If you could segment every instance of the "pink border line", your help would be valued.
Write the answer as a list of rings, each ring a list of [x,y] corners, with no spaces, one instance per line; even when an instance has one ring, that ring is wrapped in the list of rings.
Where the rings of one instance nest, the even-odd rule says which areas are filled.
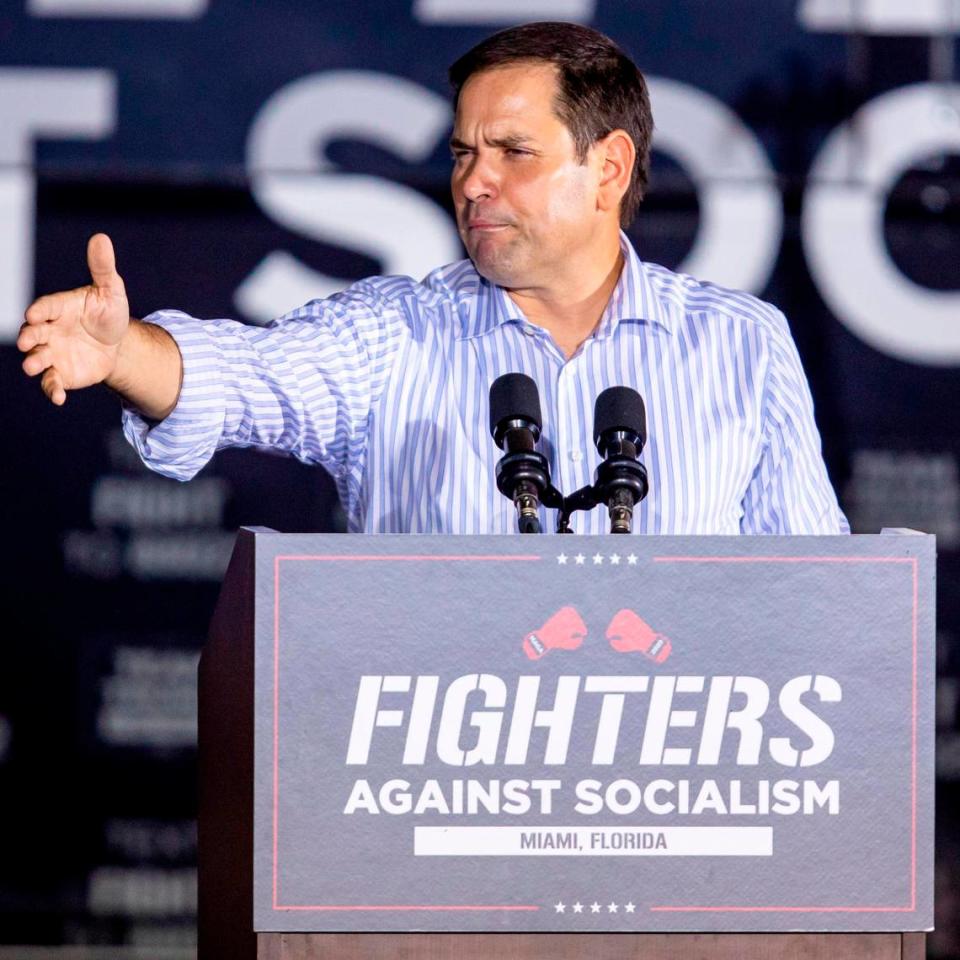
[[[485,911],[539,911],[539,905],[478,905],[456,904],[437,905],[421,904],[367,905],[287,905],[278,903],[279,768],[279,657],[280,561],[324,561],[329,562],[358,561],[371,562],[386,561],[521,562],[540,561],[541,555],[434,555],[430,554],[386,555],[279,555],[274,557],[274,638],[273,755],[273,852],[272,875],[272,908],[276,911],[369,911],[443,912],[464,911],[478,912]]]
[[[404,904],[402,905],[274,905],[275,910],[295,911],[299,910],[318,911],[434,911],[537,911],[541,908],[535,905],[415,905]]]
[[[915,908],[911,906],[898,907],[884,906],[836,906],[832,907],[818,906],[764,906],[760,907],[740,906],[650,906],[650,912],[813,912],[824,913],[843,912],[847,913],[866,912],[912,912]]]
[[[810,563],[876,563],[909,564],[912,569],[912,662],[911,717],[911,829],[910,852],[910,903],[905,906],[805,906],[686,905],[662,905],[649,907],[651,912],[814,912],[822,913],[845,912],[849,913],[870,912],[916,912],[917,776],[918,643],[918,561],[916,557],[850,557],[804,556],[780,557],[776,556],[750,557],[720,556],[659,556],[651,559],[659,563]]]
[[[344,562],[357,561],[370,562],[383,561],[387,562],[402,561],[439,561],[522,562],[537,561],[543,558],[539,555],[513,555],[507,556],[485,555],[352,555],[348,556],[338,555],[277,555],[275,559],[275,565],[279,560],[290,561],[333,561]]]
[[[711,557],[699,556],[654,556],[653,562],[666,563],[670,562],[693,563],[804,563],[811,562],[834,563],[873,563],[916,564],[916,558],[900,557],[847,557],[825,556],[715,556]]]

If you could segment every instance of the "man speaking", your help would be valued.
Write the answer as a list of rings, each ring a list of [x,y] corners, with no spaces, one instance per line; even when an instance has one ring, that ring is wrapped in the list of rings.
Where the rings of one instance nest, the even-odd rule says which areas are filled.
[[[593,400],[608,386],[636,388],[647,403],[648,440],[644,455],[652,492],[637,508],[633,531],[646,534],[839,533],[849,530],[825,473],[809,390],[784,316],[769,303],[640,261],[621,228],[631,223],[645,190],[653,123],[644,78],[610,39],[582,25],[537,22],[500,32],[468,52],[449,70],[456,98],[451,182],[458,228],[470,259],[440,267],[420,281],[407,277],[369,277],[330,299],[312,301],[264,327],[193,318],[169,309],[132,321],[109,238],[97,234],[88,245],[91,285],[39,298],[28,310],[18,341],[28,375],[41,375],[42,389],[55,404],[64,404],[67,391],[103,381],[124,398],[124,431],[149,466],[168,476],[188,480],[222,447],[271,447],[324,467],[335,479],[351,532],[506,533],[515,530],[515,508],[497,489],[494,469],[500,453],[488,433],[490,384],[501,374],[521,371],[537,381],[543,413],[543,447],[555,485],[568,493],[588,484],[599,458],[591,439]],[[604,533],[607,511],[600,508],[574,516],[576,532]]]

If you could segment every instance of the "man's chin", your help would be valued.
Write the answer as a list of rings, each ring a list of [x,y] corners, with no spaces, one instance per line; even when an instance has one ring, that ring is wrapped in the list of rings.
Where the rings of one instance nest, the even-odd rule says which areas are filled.
[[[490,282],[502,287],[510,287],[515,285],[520,270],[515,257],[510,255],[508,251],[502,250],[492,250],[487,244],[478,244],[474,250],[467,251],[479,275]]]

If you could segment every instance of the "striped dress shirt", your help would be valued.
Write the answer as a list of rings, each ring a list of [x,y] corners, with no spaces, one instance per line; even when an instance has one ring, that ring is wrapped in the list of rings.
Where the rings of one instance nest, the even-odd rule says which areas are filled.
[[[650,493],[634,512],[636,534],[835,534],[849,531],[824,468],[809,390],[786,320],[776,308],[755,298],[642,262],[623,236],[624,271],[594,333],[571,359],[565,358],[547,331],[529,322],[505,291],[479,276],[469,259],[440,268],[419,282],[407,277],[375,277],[360,281],[332,298],[312,301],[262,328],[225,320],[197,320],[177,311],[158,311],[145,319],[169,330],[184,357],[182,390],[175,411],[157,425],[126,409],[124,431],[151,469],[185,481],[197,473],[219,448],[234,447],[273,448],[326,468],[336,483],[351,532],[507,533],[517,531],[515,508],[495,487],[495,464],[501,455],[489,433],[489,387],[504,372],[522,372],[535,379],[540,393],[544,429],[540,443],[555,485],[567,494],[591,482],[600,457],[592,441],[593,403],[603,388],[622,384],[640,391],[647,408],[648,441],[640,458],[648,470]],[[605,506],[573,515],[573,531],[602,534],[610,529]],[[540,508],[543,530],[555,529],[555,511]]]

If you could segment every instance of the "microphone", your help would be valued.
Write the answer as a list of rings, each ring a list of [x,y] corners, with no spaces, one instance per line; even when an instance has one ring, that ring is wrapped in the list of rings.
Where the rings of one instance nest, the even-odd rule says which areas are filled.
[[[596,472],[594,487],[598,503],[607,503],[611,524],[611,533],[631,533],[634,506],[648,494],[647,472],[638,459],[646,440],[646,420],[644,403],[639,393],[628,387],[618,386],[605,389],[596,399],[594,417],[594,441],[603,460]]]
[[[534,449],[540,436],[542,424],[538,391],[535,381],[524,374],[510,373],[498,377],[490,387],[490,429],[497,447],[505,451],[496,468],[497,488],[509,499],[513,501],[517,510],[519,531],[523,533],[540,533],[539,505],[545,494],[554,492],[550,483],[548,463],[543,455]]]

